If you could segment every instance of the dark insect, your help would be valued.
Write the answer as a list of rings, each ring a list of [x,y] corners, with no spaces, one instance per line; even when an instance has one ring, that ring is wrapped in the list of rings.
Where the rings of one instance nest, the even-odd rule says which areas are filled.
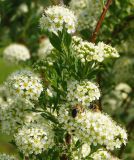
[[[72,116],[74,119],[77,115],[77,111],[78,113],[77,109],[73,109],[72,112]]]
[[[78,113],[82,113],[84,110],[82,106],[81,105],[77,105],[73,107],[72,113],[72,117],[75,118],[76,117]]]
[[[90,104],[89,109],[90,109],[95,112],[100,112],[99,107],[98,105],[94,104]]]

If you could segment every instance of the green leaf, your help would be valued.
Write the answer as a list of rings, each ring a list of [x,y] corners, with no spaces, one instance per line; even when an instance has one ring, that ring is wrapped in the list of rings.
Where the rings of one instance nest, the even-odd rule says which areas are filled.
[[[41,116],[44,117],[44,118],[49,120],[53,122],[54,123],[58,124],[58,120],[50,113],[46,112],[48,113],[42,113]]]
[[[60,36],[59,38],[56,34],[52,33],[49,33],[49,39],[54,48],[55,48],[60,51],[62,51],[61,46],[61,41]]]

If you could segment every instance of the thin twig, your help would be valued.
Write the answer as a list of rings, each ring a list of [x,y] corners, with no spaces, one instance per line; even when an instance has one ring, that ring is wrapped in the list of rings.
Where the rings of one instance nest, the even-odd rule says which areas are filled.
[[[112,2],[112,0],[107,0],[107,2],[105,6],[103,7],[103,11],[98,22],[94,31],[91,38],[91,42],[93,42],[93,44],[96,40],[96,38],[98,34],[102,23],[108,10],[108,9]]]
[[[97,35],[98,35],[101,25],[104,19],[110,5],[111,5],[112,1],[113,0],[107,0],[107,2],[103,8],[103,10],[99,20],[98,21],[95,29],[93,33],[91,38],[91,42],[95,43]],[[97,76],[97,80],[100,87],[101,78],[101,75],[99,74]],[[98,102],[99,107],[100,111],[102,110],[101,101],[101,97]]]

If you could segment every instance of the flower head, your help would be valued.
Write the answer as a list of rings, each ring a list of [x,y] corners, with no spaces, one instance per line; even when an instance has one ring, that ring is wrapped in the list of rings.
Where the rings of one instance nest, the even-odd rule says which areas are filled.
[[[72,47],[74,51],[75,56],[79,58],[83,64],[86,60],[88,62],[92,61],[96,61],[101,62],[105,60],[106,58],[119,57],[119,55],[115,48],[114,48],[109,45],[107,45],[102,42],[100,42],[96,45],[93,43],[91,43],[87,41],[82,40],[80,37],[74,36],[73,35],[72,46]]]
[[[42,85],[41,80],[37,75],[30,71],[26,70],[21,70],[23,71],[18,71],[10,75],[6,83],[6,85],[9,89],[10,93],[14,96],[20,97],[23,98],[32,100],[36,100],[38,99],[40,95],[43,90],[43,86]]]
[[[30,55],[29,51],[26,46],[19,44],[10,44],[10,45],[6,47],[3,53],[4,55],[4,59],[13,63],[15,63],[21,61],[25,61],[29,59],[30,59]]]
[[[76,24],[76,18],[73,12],[69,10],[69,9],[62,6],[52,6],[44,10],[44,12],[41,18],[40,19],[40,27],[43,29],[47,29],[51,32],[57,33],[58,31],[62,31],[65,25],[65,29],[66,28],[68,33],[73,33],[75,32]]]
[[[67,94],[67,98],[68,102],[69,102],[73,105],[79,104],[83,106],[84,108],[84,106],[88,107],[92,101],[98,100],[100,96],[100,92],[98,88],[98,86],[93,83],[89,81],[85,81],[79,82],[75,80],[75,81],[68,82]]]
[[[22,127],[23,128],[19,130],[18,133],[15,134],[15,140],[16,144],[21,152],[25,155],[27,156],[32,154],[35,155],[39,154],[46,150],[54,145],[54,137],[53,132],[50,126],[41,124],[33,123],[29,123],[29,124]]]

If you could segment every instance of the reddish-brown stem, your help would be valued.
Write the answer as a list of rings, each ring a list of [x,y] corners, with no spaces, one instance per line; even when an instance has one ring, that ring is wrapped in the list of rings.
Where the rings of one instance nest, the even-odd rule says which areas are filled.
[[[93,42],[93,44],[96,40],[96,38],[98,34],[102,23],[108,10],[108,9],[112,2],[112,0],[107,0],[107,2],[103,8],[103,11],[98,22],[94,31],[91,38],[91,42]]]
[[[111,5],[112,1],[113,0],[107,0],[107,1],[104,7],[103,6],[103,10],[100,17],[98,21],[95,29],[92,35],[91,40],[92,43],[95,43],[97,35],[98,35],[99,31],[103,21],[108,10],[110,5]],[[101,79],[101,75],[99,74],[98,73],[97,78],[98,83],[100,86]],[[100,111],[102,110],[101,101],[101,97],[98,102],[99,107]]]

